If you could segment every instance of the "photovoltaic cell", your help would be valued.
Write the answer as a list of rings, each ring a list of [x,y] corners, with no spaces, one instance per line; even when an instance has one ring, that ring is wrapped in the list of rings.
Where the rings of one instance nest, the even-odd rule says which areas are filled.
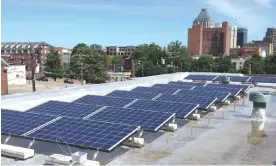
[[[119,107],[123,107],[133,101],[133,99],[129,99],[116,97],[105,96],[87,95],[74,101],[72,102],[75,103],[79,103],[95,105],[110,106]]]
[[[204,86],[206,87],[197,87],[192,90],[208,91],[224,92],[231,93],[231,96],[236,96],[243,90],[240,88],[234,88],[218,87],[211,87],[213,86],[208,87]]]
[[[183,85],[169,84],[156,84],[151,87],[156,88],[172,88],[181,89],[185,89],[189,90],[195,86],[191,85]]]
[[[157,98],[156,100],[163,101],[179,102],[195,104],[199,104],[199,108],[204,109],[208,109],[217,99],[218,98],[210,97],[194,96],[188,95],[190,96],[177,95],[173,95],[163,94],[163,95]]]
[[[184,79],[189,80],[210,80],[210,81],[215,79],[216,77],[216,75],[189,75]]]
[[[155,100],[138,100],[138,101],[129,106],[128,108],[140,110],[142,110],[140,109],[154,111],[163,112],[176,113],[176,117],[179,118],[185,118],[188,116],[197,109],[199,105],[195,104],[182,103],[176,102],[157,101]]]
[[[97,113],[91,117],[90,116],[89,120],[93,120],[109,122],[124,124],[127,124],[136,126],[140,126],[145,130],[152,131],[156,131],[158,130],[170,120],[174,117],[175,113],[160,112],[152,111],[148,111],[136,109],[127,109],[121,108],[107,107],[107,108]]]
[[[28,137],[35,138],[42,140],[57,142],[72,145],[91,148],[102,150],[110,151],[133,134],[140,129],[140,127],[128,125],[120,124],[115,124],[104,122],[95,121],[87,120],[83,120],[64,117],[26,136]]]
[[[135,92],[140,92],[155,93],[153,94],[159,93],[157,94],[161,93],[172,94],[180,89],[176,88],[178,87],[174,88],[164,88],[166,87],[161,88],[145,87],[137,87],[134,89],[130,91]]]
[[[194,96],[212,97],[214,97],[218,99],[218,100],[222,102],[226,100],[230,95],[230,93],[226,92],[220,92],[212,91],[196,90],[181,90],[183,91],[179,91],[176,95],[180,95],[189,96],[193,95]]]
[[[106,95],[106,96],[121,97],[127,98],[140,99],[152,99],[158,95],[160,93],[144,93],[148,91],[139,92],[137,91],[123,91],[117,90],[115,91],[114,91]]]
[[[42,114],[47,115],[52,115],[69,117],[78,118],[82,118],[98,110],[104,106],[95,106],[80,104],[64,102],[56,101],[50,101],[48,102],[47,102],[38,106],[28,110],[27,112],[32,113]]]
[[[1,109],[1,133],[12,135],[20,136],[29,131],[46,123],[56,118],[56,117],[45,115],[32,114],[28,114],[23,112],[14,111],[3,109]]]
[[[180,82],[172,81],[167,84],[170,84],[176,85],[191,86],[203,86],[207,83],[203,83],[191,82]]]

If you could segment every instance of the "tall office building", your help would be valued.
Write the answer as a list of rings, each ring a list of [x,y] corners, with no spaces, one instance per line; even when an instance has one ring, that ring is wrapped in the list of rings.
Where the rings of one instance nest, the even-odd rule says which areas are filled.
[[[195,20],[194,19],[193,25],[202,25],[204,29],[205,28],[210,28],[214,26],[214,23],[208,13],[206,9],[201,9],[201,11]]]
[[[275,53],[276,51],[276,28],[267,28],[266,36],[264,40],[266,39],[269,40],[270,39],[273,45],[273,49]]]
[[[206,10],[207,9],[202,9],[199,15],[195,20],[192,27],[188,29],[188,47],[189,55],[193,56],[206,55],[210,55],[217,56],[221,54],[224,55],[229,55],[230,47],[230,28],[228,23],[224,22],[219,26],[214,27],[212,19],[211,19]]]
[[[237,32],[237,46],[241,46],[239,47],[243,48],[244,44],[247,43],[248,33],[248,29],[246,28],[238,27]]]
[[[230,48],[236,48],[237,46],[237,26],[232,26],[230,30],[231,30],[230,35]]]

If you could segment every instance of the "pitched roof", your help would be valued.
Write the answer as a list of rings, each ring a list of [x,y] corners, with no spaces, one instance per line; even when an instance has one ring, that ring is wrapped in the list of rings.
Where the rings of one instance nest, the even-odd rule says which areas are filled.
[[[208,13],[206,9],[201,9],[201,11],[195,20],[196,21],[205,21],[212,20]]]

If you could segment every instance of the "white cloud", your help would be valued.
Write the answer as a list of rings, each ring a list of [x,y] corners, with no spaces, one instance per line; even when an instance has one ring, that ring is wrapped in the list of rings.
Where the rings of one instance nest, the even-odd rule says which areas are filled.
[[[237,19],[232,21],[236,22],[239,26],[243,26],[248,28],[249,30],[249,34],[253,34],[258,32],[262,29],[267,25],[267,21],[265,17],[262,14],[262,13],[257,10],[250,5],[250,3],[245,3],[247,6],[244,5],[244,1],[234,0],[206,0],[205,3],[209,5],[214,11],[219,13],[230,18],[230,19],[237,18]]]
[[[273,0],[254,0],[254,2],[263,6],[267,7],[271,7],[270,4],[272,1]]]

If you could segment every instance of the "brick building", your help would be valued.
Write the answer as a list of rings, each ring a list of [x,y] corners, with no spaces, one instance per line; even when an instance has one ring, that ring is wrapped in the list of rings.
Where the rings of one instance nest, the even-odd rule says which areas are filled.
[[[226,55],[227,56],[229,55],[230,47],[230,30],[229,25],[227,22],[223,22],[221,27],[209,28],[205,28],[201,25],[200,24],[196,25],[193,25],[193,27],[188,29],[188,45],[189,55],[193,56],[197,56],[203,54],[216,56],[220,54]]]
[[[273,51],[276,52],[276,28],[267,28],[266,37],[265,38],[271,38],[269,39],[268,40],[272,39],[271,40],[271,41],[273,45]]]
[[[69,63],[70,61],[70,59],[72,51],[73,50],[61,47],[55,47],[55,49],[61,56],[61,62],[64,63]]]
[[[249,57],[253,55],[260,55],[261,53],[261,49],[259,48],[234,48],[230,49],[230,56],[239,57],[246,58],[244,57]]]
[[[9,94],[8,93],[8,80],[7,71],[7,67],[9,67],[9,66],[1,57],[1,95]]]
[[[244,44],[244,48],[252,48],[261,49],[261,51],[265,51],[266,55],[270,55],[273,54],[273,44],[269,42],[261,41],[254,41]]]
[[[27,71],[30,71],[32,67],[36,62],[36,59],[40,66],[40,72],[43,72],[45,67],[44,67],[46,59],[46,56],[49,52],[50,45],[44,42],[4,42],[2,43],[1,44],[1,56],[8,64],[19,65],[25,65]]]

